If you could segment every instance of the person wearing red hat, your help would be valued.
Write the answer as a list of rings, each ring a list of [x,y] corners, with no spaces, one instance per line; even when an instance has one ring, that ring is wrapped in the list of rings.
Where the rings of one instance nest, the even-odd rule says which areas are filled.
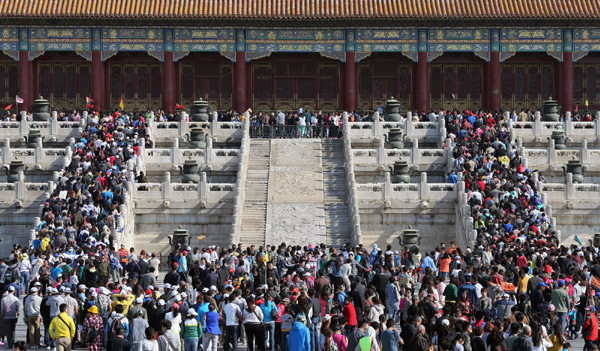
[[[593,350],[596,343],[598,339],[598,318],[596,315],[596,311],[595,306],[592,305],[585,309],[587,315],[583,327],[582,332],[584,339],[585,343],[584,347],[584,351]]]

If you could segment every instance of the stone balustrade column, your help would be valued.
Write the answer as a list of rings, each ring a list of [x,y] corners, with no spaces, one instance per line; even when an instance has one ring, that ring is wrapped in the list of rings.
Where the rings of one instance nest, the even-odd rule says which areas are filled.
[[[393,192],[391,180],[391,175],[389,171],[385,171],[385,180],[384,187],[383,191],[384,203],[389,203],[393,197]]]
[[[582,164],[587,164],[590,162],[589,159],[588,141],[587,139],[583,139],[582,142],[582,146],[580,150],[580,159]]]
[[[553,139],[549,139],[549,144],[547,152],[548,154],[548,161],[551,165],[555,164],[557,156],[555,146],[555,140]]]
[[[16,185],[16,200],[20,200],[25,198],[25,188],[24,184],[25,180],[23,171],[19,171],[18,174],[18,179]]]
[[[540,111],[536,111],[534,115],[534,123],[533,130],[535,138],[540,138],[543,136],[543,132],[541,120],[541,115]]]
[[[21,120],[19,126],[19,132],[21,136],[25,136],[28,135],[29,129],[29,125],[27,119],[27,115],[25,111],[21,111]]]
[[[2,163],[5,165],[9,165],[11,162],[11,154],[12,152],[10,148],[10,138],[5,138],[2,152],[3,152],[2,157]]]
[[[412,150],[412,158],[411,162],[416,165],[418,165],[419,164],[421,159],[420,156],[419,145],[419,141],[418,139],[414,139],[412,143],[413,143]]]
[[[184,117],[182,116],[180,119],[178,126],[178,138],[184,138],[187,133],[187,124],[188,124]]]
[[[427,181],[427,173],[425,172],[421,172],[420,177],[421,175],[419,190],[419,196],[420,200],[429,200],[430,198],[430,193]]]
[[[218,121],[218,114],[215,110],[212,114],[211,125],[211,135],[216,136],[214,135],[218,135],[219,130]]]
[[[164,175],[164,181],[162,184],[162,188],[163,186],[162,192],[163,200],[168,200],[172,198],[171,176],[171,172],[165,172]]]
[[[199,186],[200,188],[200,200],[201,202],[206,204],[208,202],[209,194],[209,185],[208,185],[206,172],[201,172],[201,178]]]
[[[382,125],[380,120],[380,116],[379,112],[375,111],[373,117],[373,136],[376,138],[382,138],[383,136],[383,130]]]
[[[573,177],[572,173],[568,172],[567,174],[566,172],[566,183],[565,188],[566,192],[565,195],[567,200],[570,200],[575,199],[576,194],[575,193],[575,186],[573,182]]]
[[[378,166],[385,165],[387,160],[385,149],[385,144],[384,139],[380,138],[378,141],[377,156],[377,162]]]
[[[173,141],[173,145],[171,149],[172,169],[178,169],[181,163],[181,155],[179,147],[179,138],[174,138]]]
[[[213,145],[213,139],[209,136],[206,141],[206,149],[204,150],[205,162],[207,165],[207,167],[210,171],[212,168],[213,163],[214,165],[215,159]],[[243,142],[239,152],[239,157],[241,157],[242,149],[244,147]]]
[[[51,136],[55,136],[58,135],[59,126],[58,123],[58,112],[56,111],[52,111],[50,123],[50,134]]]
[[[595,134],[598,138],[600,135],[600,127],[599,123],[600,119],[600,111],[597,111],[595,116],[596,116],[594,123]]]

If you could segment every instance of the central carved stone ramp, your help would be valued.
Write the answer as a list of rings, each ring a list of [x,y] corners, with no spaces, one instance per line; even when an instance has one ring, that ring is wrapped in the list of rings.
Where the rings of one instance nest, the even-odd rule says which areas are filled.
[[[241,231],[241,244],[245,247],[252,245],[264,245],[267,216],[267,206],[270,160],[270,154],[271,144],[269,140],[260,140],[252,139],[250,143],[248,168],[246,181],[245,198],[242,220]]]
[[[266,243],[276,245],[282,243],[304,246],[310,244],[327,243],[325,213],[323,199],[323,166],[321,160],[321,141],[317,139],[278,139],[272,140],[271,149],[271,166],[269,174],[269,198],[267,214]]]
[[[349,223],[347,189],[347,182],[344,165],[343,141],[339,139],[324,139],[322,142],[322,159],[323,173],[324,195],[324,204],[327,239],[327,244],[337,247],[342,246],[343,244],[351,242],[351,227]]]

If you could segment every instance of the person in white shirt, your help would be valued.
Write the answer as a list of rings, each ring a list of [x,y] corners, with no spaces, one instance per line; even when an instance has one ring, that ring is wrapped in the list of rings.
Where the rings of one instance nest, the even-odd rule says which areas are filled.
[[[31,278],[32,265],[27,254],[23,254],[21,259],[19,263],[19,269],[20,275],[21,291],[27,291],[29,287],[29,283]]]
[[[226,351],[230,351],[229,346],[231,343],[232,349],[231,351],[237,351],[238,337],[238,327],[240,319],[242,315],[240,308],[235,302],[236,298],[235,294],[228,295],[228,302],[223,308],[223,313],[225,316],[226,327],[225,334],[223,341],[224,349]]]

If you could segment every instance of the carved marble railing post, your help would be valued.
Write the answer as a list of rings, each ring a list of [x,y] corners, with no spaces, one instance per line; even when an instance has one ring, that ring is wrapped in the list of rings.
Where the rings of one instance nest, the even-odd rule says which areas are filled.
[[[373,136],[377,138],[382,138],[383,136],[383,130],[382,125],[380,120],[380,116],[379,112],[375,111],[373,117]]]
[[[412,143],[412,161],[411,159],[412,164],[416,165],[420,164],[420,158],[419,145],[419,141],[418,139],[414,139]]]
[[[444,152],[444,156],[446,164],[446,173],[450,173],[454,166],[453,149],[453,145],[452,140],[451,138],[447,138],[445,144]]]
[[[174,138],[173,141],[173,145],[171,150],[172,168],[173,170],[177,170],[182,161],[181,159],[179,145],[179,138]]]
[[[36,147],[34,150],[34,154],[35,164],[34,168],[37,169],[42,169],[45,156],[45,153],[43,149],[42,138],[38,138],[37,141]]]
[[[16,185],[16,198],[17,200],[24,199],[25,195],[24,175],[23,171],[19,171],[18,174],[18,179]]]
[[[438,137],[438,148],[441,148],[446,140],[447,135],[447,131],[445,125],[445,120],[443,117],[439,117],[437,122],[439,139]]]
[[[549,139],[548,154],[548,160],[549,164],[554,165],[556,161],[557,155],[555,147],[555,140],[553,139]]]
[[[172,198],[171,176],[171,172],[165,172],[164,177],[164,181],[162,185],[163,188],[162,191],[163,200],[168,200]]]
[[[564,126],[564,132],[565,136],[571,136],[574,134],[573,125],[572,119],[571,112],[567,112],[565,113]]]
[[[406,120],[411,120],[412,122],[412,111],[407,111],[407,115]]]
[[[569,172],[567,173],[566,174],[566,182],[565,189],[566,193],[565,195],[567,200],[570,200],[575,199],[575,186],[573,182],[573,174]]]
[[[2,152],[2,163],[5,165],[7,165],[11,163],[11,155],[10,142],[10,138],[5,138]]]
[[[385,150],[385,143],[383,138],[379,138],[378,140],[377,157],[377,163],[379,166],[384,165],[387,163],[387,156]]]
[[[542,137],[543,133],[542,125],[541,120],[541,115],[540,111],[536,111],[534,115],[534,124],[533,128],[534,130],[534,135],[536,139],[537,140]]]
[[[136,170],[137,172],[142,171],[146,174],[146,168],[145,163],[146,165],[145,159],[147,155],[146,153],[145,146],[145,138],[141,138],[139,141],[139,145],[138,154],[139,154],[136,159]]]
[[[385,181],[384,185],[383,190],[384,203],[386,208],[391,207],[391,200],[393,196],[393,192],[392,188],[391,177],[390,171],[386,171],[385,174]]]
[[[413,140],[414,134],[414,123],[412,120],[412,118],[410,119],[407,118],[405,122],[405,134],[407,139],[409,140]]]
[[[348,134],[350,129],[349,122],[348,123],[349,119],[348,114],[345,110],[342,115],[343,125],[343,133]]]
[[[52,111],[50,123],[50,135],[54,136],[58,135],[59,128],[58,121],[58,115],[57,111]]]
[[[156,124],[155,118],[152,118],[147,121],[147,130],[148,138],[151,140],[155,140],[156,130],[157,129]]]
[[[580,159],[581,163],[585,165],[589,163],[589,156],[588,145],[588,141],[587,139],[583,139],[582,142],[581,150],[580,151]]]
[[[215,160],[214,159],[213,139],[212,137],[208,137],[206,141],[206,148],[204,153],[206,165],[208,170],[212,170],[212,166]]]
[[[24,135],[22,136],[28,135],[29,129],[29,125],[27,119],[27,115],[25,111],[21,111],[21,120],[19,126],[19,131],[20,135]]]
[[[595,134],[598,137],[600,137],[600,124],[599,126],[600,120],[600,111],[597,111],[595,115],[595,117],[596,117],[594,122]]]
[[[201,172],[201,177],[200,184],[199,182],[198,186],[200,189],[200,200],[202,204],[206,205],[208,201],[209,191],[209,185],[208,185],[206,172]]]
[[[187,132],[187,122],[183,116],[181,116],[180,119],[178,126],[178,138],[184,138]]]
[[[427,181],[427,173],[425,172],[421,172],[420,176],[421,176],[419,188],[419,199],[428,201],[430,198],[430,193]]]
[[[213,135],[213,136],[218,134],[218,114],[215,110],[212,114],[211,125],[211,135]]]

